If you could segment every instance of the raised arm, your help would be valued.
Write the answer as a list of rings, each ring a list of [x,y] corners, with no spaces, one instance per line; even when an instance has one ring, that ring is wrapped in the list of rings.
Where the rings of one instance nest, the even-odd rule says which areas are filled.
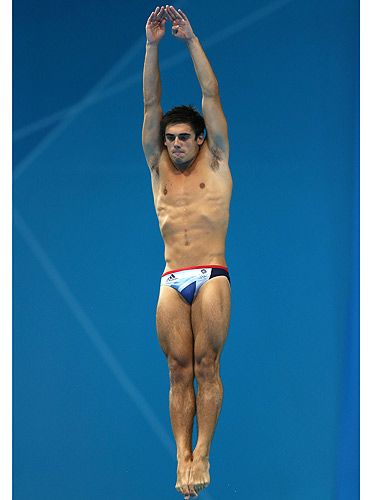
[[[159,42],[165,33],[165,26],[166,20],[164,7],[157,7],[151,14],[148,19],[146,25],[146,51],[144,64],[143,79],[144,111],[144,117],[142,133],[142,143],[147,163],[151,170],[153,171],[159,159],[162,149],[160,138],[160,123],[162,116],[162,110],[160,102],[161,98],[161,86],[160,73],[158,59],[158,46]]]
[[[207,132],[207,139],[210,150],[216,154],[220,152],[223,155],[228,159],[229,153],[229,147],[227,123],[222,109],[217,78],[214,73],[205,53],[198,39],[194,33],[187,17],[180,9],[176,10],[173,6],[167,6],[166,9],[168,18],[172,23],[172,32],[175,37],[185,41],[193,61],[196,74],[200,84],[202,92],[202,110],[205,121]]]

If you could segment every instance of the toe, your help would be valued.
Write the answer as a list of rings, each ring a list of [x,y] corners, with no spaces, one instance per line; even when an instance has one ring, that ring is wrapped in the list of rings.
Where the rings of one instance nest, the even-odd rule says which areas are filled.
[[[194,485],[194,488],[197,493],[199,493],[208,486],[209,483],[205,482],[203,483],[198,483]]]
[[[188,487],[187,485],[182,487],[181,486],[181,490],[180,492],[186,497],[190,498],[190,492]]]
[[[197,493],[196,489],[192,488],[190,488],[190,495],[193,497],[197,497],[198,495],[198,491]]]

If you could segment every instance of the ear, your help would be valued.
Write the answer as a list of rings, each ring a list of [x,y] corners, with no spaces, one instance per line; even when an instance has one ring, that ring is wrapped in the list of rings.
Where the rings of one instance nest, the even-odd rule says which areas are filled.
[[[204,140],[204,134],[200,134],[197,139],[197,143],[200,147],[203,144]]]

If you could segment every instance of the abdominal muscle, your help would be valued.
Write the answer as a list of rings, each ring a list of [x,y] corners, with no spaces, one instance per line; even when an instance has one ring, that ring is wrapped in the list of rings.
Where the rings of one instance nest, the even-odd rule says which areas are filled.
[[[226,266],[225,253],[225,242],[226,228],[218,229],[213,229],[207,225],[190,223],[192,224],[183,224],[175,225],[168,235],[164,230],[165,254],[166,266],[165,271],[191,266],[218,265]]]
[[[200,168],[188,175],[166,175],[161,169],[159,182],[154,187],[154,195],[155,207],[159,222],[160,229],[165,245],[166,271],[192,266],[217,265],[226,266],[225,253],[225,244],[229,215],[229,207],[231,192],[231,179],[222,179],[219,174]]]

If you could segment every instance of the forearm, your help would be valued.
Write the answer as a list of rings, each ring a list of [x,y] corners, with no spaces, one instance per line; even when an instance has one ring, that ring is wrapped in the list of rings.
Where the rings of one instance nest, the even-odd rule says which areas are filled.
[[[218,82],[210,63],[197,37],[194,35],[191,39],[186,42],[189,51],[193,61],[196,74],[200,84],[202,91],[203,95],[210,96],[218,94]]]
[[[146,47],[143,76],[143,86],[144,104],[145,108],[152,105],[160,103],[161,97],[161,83],[158,56],[158,43],[152,43],[147,42]]]

